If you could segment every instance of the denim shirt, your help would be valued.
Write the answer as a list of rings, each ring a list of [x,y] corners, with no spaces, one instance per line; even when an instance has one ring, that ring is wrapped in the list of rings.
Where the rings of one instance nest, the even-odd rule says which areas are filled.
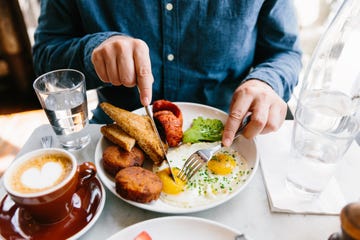
[[[42,0],[39,24],[35,34],[35,44],[33,50],[35,67],[37,74],[60,68],[74,68],[83,72],[86,76],[88,88],[94,88],[104,84],[98,78],[91,61],[92,51],[102,42],[111,36],[121,34],[144,40],[148,44],[154,78],[153,91],[153,100],[160,99],[201,103],[213,106],[227,111],[234,91],[242,81],[252,78],[259,79],[267,83],[286,101],[290,98],[292,91],[298,80],[298,74],[301,68],[301,52],[299,48],[298,29],[292,0],[130,0]],[[140,106],[136,90],[117,86],[116,104],[131,110]]]

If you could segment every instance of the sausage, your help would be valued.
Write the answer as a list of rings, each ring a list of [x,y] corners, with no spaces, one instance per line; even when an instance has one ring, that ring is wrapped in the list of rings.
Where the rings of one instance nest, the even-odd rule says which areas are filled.
[[[175,116],[172,112],[165,110],[161,111],[159,111],[154,114],[154,118],[161,124],[163,129],[165,133],[166,140],[169,146],[170,147],[174,147],[178,145],[181,142],[183,134],[182,127],[182,123],[179,118],[175,117]]]
[[[165,134],[166,140],[170,148],[171,147],[175,147],[180,143],[182,139],[183,133],[182,129],[183,121],[182,113],[178,106],[171,102],[166,100],[158,100],[153,103],[153,114],[154,118],[161,126]]]
[[[158,100],[153,103],[153,113],[164,110],[167,110],[171,112],[175,115],[175,117],[179,119],[181,123],[183,122],[183,118],[182,113],[179,107],[175,104],[170,101],[166,100]]]

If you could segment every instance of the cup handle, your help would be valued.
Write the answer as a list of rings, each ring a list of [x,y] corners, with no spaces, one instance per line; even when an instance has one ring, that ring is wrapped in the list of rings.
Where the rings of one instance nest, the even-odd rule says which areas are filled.
[[[94,178],[97,172],[95,165],[91,162],[84,162],[78,166],[79,179],[78,188],[83,186],[89,182],[90,180]]]

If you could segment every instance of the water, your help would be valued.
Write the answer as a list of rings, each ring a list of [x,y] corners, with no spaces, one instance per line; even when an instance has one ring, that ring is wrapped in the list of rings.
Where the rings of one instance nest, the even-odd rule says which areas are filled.
[[[50,123],[64,148],[71,149],[78,149],[83,147],[88,143],[90,139],[89,135],[85,134],[82,130],[88,125],[87,106],[87,102],[82,92],[77,92],[72,92],[59,94],[49,95],[45,102],[46,107],[44,109],[46,113]]]
[[[351,97],[339,91],[327,90],[316,90],[314,91],[309,91],[303,98],[297,109],[295,118],[310,130],[320,133],[329,134],[333,134],[338,136],[347,137],[354,134],[354,131],[357,131],[359,127],[359,123],[355,118],[357,107],[356,102],[352,101]]]
[[[287,184],[297,191],[309,196],[316,197],[323,191],[334,174],[337,164],[352,142],[356,134],[359,130],[359,123],[355,116],[355,107],[352,102],[350,97],[338,91],[314,91],[307,94],[301,104],[299,104],[295,114],[295,119],[293,131],[292,148],[291,150],[292,156],[289,161],[289,165],[287,177]]]
[[[337,150],[335,146],[325,144],[324,146],[321,142],[315,142],[311,140],[303,139],[305,140],[296,142],[296,152],[294,153],[294,157],[290,159],[289,167],[288,171],[287,180],[301,190],[308,193],[315,195],[319,194],[327,185],[330,179],[333,175],[336,168]]]

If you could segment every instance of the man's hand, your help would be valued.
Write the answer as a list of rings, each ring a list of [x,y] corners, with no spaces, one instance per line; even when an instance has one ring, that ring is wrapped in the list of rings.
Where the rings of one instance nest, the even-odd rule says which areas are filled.
[[[242,84],[235,90],[229,110],[229,116],[226,122],[223,135],[222,141],[225,146],[231,145],[235,134],[241,123],[244,117],[248,112],[252,112],[251,120],[243,130],[243,134],[245,137],[250,139],[259,134],[263,134],[275,131],[280,128],[286,117],[287,105],[268,84],[256,79],[251,79]]]
[[[133,87],[137,85],[139,90],[141,103],[145,106],[150,104],[152,97],[152,85],[154,81],[151,69],[151,64],[148,45],[144,41],[126,36],[113,36],[106,40],[97,47],[94,50],[92,54],[92,60],[95,70],[99,77],[103,82],[110,83],[116,86],[123,85],[127,87]]]

